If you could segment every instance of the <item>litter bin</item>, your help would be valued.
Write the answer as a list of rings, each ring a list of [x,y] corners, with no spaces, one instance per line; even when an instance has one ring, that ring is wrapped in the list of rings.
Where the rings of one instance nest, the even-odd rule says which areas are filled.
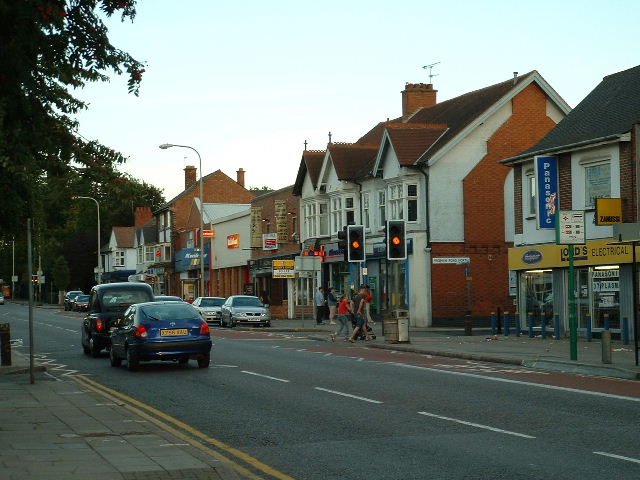
[[[391,318],[385,318],[383,321],[385,339],[385,343],[409,343],[409,323],[408,310],[396,309],[391,312]]]

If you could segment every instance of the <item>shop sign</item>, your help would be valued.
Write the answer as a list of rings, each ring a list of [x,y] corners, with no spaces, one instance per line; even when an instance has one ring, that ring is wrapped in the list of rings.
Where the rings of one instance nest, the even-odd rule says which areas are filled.
[[[595,221],[596,225],[610,225],[622,223],[622,198],[596,198],[596,206]]]
[[[262,235],[262,250],[278,250],[278,233],[267,233]]]
[[[557,157],[537,156],[534,159],[534,164],[536,184],[536,205],[537,229],[556,229],[556,213],[558,209],[559,201],[559,197],[558,166]]]
[[[239,248],[240,246],[240,234],[232,234],[227,236],[227,248],[232,249]]]
[[[522,261],[528,265],[534,265],[538,263],[542,260],[543,256],[541,252],[537,250],[528,250],[522,254]]]
[[[273,278],[295,278],[295,260],[273,260],[272,262]]]

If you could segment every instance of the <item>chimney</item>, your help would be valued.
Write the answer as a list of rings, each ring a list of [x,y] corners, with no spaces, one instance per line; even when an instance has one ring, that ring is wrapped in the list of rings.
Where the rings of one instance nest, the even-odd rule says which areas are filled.
[[[195,166],[187,166],[184,168],[185,176],[185,190],[187,189],[196,183],[197,179],[197,170]]]
[[[245,180],[244,176],[245,172],[241,166],[238,171],[237,169],[237,183],[244,188],[245,186]]]
[[[434,90],[432,84],[423,84],[425,83],[412,84],[406,83],[404,92],[402,91],[402,116],[416,112],[420,108],[428,108],[436,105],[436,96],[437,90]]]
[[[153,218],[153,215],[150,207],[136,207],[134,217],[135,215],[135,229],[139,228]]]

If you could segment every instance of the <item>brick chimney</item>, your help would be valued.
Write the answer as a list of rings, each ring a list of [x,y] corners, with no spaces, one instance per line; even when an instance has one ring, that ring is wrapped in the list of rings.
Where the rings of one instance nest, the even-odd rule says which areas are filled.
[[[436,105],[436,96],[437,90],[434,90],[432,84],[423,84],[425,83],[412,84],[406,83],[404,92],[402,90],[402,115],[412,114],[420,108],[428,108]]]
[[[197,170],[195,166],[187,166],[184,168],[185,176],[185,190],[196,183],[197,179]]]
[[[135,229],[139,228],[153,218],[153,215],[150,207],[136,207],[135,212]]]
[[[241,166],[238,171],[237,169],[237,183],[244,188],[245,186],[245,176],[244,178],[245,172]]]

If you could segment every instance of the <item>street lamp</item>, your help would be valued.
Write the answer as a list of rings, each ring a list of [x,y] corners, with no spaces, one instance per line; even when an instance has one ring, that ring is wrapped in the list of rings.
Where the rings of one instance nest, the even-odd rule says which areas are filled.
[[[88,199],[92,200],[96,203],[97,211],[97,256],[98,262],[97,283],[101,285],[102,275],[101,277],[102,269],[102,262],[100,250],[101,250],[100,239],[100,215],[99,204],[97,200],[93,197],[81,196],[72,196],[72,199]]]
[[[199,159],[200,187],[200,201],[201,205],[199,243],[200,241],[200,296],[205,296],[204,261],[204,223],[203,219],[204,213],[203,179],[202,163],[200,154],[196,149],[190,146],[164,143],[158,147],[161,149],[167,149],[173,147],[187,148],[193,150],[197,155]],[[212,260],[210,258],[210,265]]]

